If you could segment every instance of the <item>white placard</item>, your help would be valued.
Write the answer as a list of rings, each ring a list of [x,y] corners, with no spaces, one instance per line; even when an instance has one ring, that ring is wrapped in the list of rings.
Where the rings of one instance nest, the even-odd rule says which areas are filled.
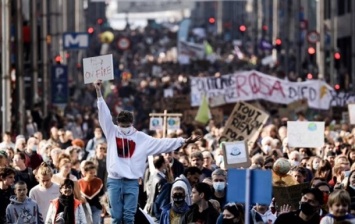
[[[180,118],[178,117],[169,117],[167,120],[167,129],[170,130],[179,130],[180,128]]]
[[[88,58],[84,58],[83,61],[84,83],[86,84],[95,82],[97,80],[110,80],[114,79],[113,61],[112,54],[108,55],[104,55],[95,57]]]
[[[324,134],[325,126],[324,122],[302,121],[288,121],[287,124],[287,133],[288,143],[289,147],[308,147],[312,148],[321,147],[324,145]]]
[[[355,124],[355,104],[348,104],[348,111],[350,124]]]
[[[159,117],[151,117],[150,120],[149,130],[155,131],[158,130],[163,130],[163,119]]]
[[[236,141],[234,142],[225,142],[222,144],[223,150],[224,155],[225,165],[228,168],[237,168],[242,167],[246,168],[250,166],[250,158],[249,158],[247,145],[245,141]]]

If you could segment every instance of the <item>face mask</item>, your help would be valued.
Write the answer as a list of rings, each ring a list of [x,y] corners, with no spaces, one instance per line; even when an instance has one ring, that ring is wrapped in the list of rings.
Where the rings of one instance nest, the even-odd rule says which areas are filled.
[[[37,151],[37,146],[35,144],[32,148],[32,151],[35,152]]]
[[[234,223],[233,219],[226,219],[224,218],[222,222],[222,224],[233,224]]]
[[[307,202],[301,202],[300,207],[301,211],[306,215],[308,216],[312,215],[316,212],[315,207],[310,204]]]
[[[263,150],[266,155],[271,149],[271,146],[267,145],[265,145],[264,147],[263,145]]]
[[[318,170],[319,164],[320,163],[317,163],[313,165],[313,169],[316,170]]]
[[[132,127],[131,126],[129,127],[119,127],[121,132],[125,135],[127,135],[131,133]]]
[[[291,165],[292,166],[299,166],[300,162],[298,161],[292,160],[290,161]]]
[[[220,192],[224,190],[225,188],[225,182],[213,182],[213,187],[216,191]]]
[[[174,194],[172,197],[173,200],[175,204],[182,204],[185,200],[185,198],[183,194]]]

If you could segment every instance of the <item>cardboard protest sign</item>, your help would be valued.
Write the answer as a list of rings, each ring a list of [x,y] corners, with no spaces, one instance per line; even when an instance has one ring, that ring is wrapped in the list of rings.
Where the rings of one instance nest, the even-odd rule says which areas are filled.
[[[84,58],[83,60],[84,82],[85,84],[92,83],[98,80],[110,80],[114,79],[114,75],[113,64],[112,54],[108,55],[104,55],[95,57],[88,58]]]
[[[273,186],[273,193],[277,206],[279,207],[287,204],[290,205],[292,210],[297,210],[299,206],[299,202],[301,199],[302,195],[302,191],[307,188],[309,188],[309,184],[307,183],[303,183],[305,184],[299,184],[285,187],[283,186]]]
[[[313,148],[322,147],[324,144],[324,134],[325,126],[324,122],[315,122],[309,121],[311,122],[303,121],[288,121],[287,124],[287,133],[288,143],[289,147],[308,147]]]
[[[261,129],[268,119],[269,115],[263,111],[251,105],[244,102],[238,102],[235,106],[231,114],[228,119],[223,132],[218,142],[242,141],[244,140],[248,141],[252,138],[254,134],[261,131]]]
[[[355,104],[348,104],[348,112],[350,124],[355,124]]]
[[[249,156],[249,151],[245,141],[238,141],[234,142],[226,142],[222,144],[224,159],[224,163],[226,168],[242,168],[240,167],[246,168],[250,166],[251,162]]]

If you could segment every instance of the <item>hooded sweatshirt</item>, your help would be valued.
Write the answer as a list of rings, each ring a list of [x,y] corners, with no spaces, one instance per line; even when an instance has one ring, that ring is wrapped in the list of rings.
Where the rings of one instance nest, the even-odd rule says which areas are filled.
[[[6,217],[7,223],[26,224],[40,224],[44,223],[37,203],[35,201],[28,197],[22,202],[17,201],[17,200],[16,196],[12,196],[10,199],[10,203],[7,208],[6,211]]]
[[[97,103],[99,113],[98,114],[100,125],[106,137],[108,146],[107,153],[107,170],[109,178],[118,179],[126,178],[131,179],[137,179],[143,176],[146,166],[146,161],[148,156],[158,154],[170,152],[182,146],[184,142],[184,138],[164,138],[162,139],[154,138],[142,132],[138,131],[132,127],[128,134],[124,134],[119,127],[113,123],[111,114],[109,109],[103,98],[99,96]]]

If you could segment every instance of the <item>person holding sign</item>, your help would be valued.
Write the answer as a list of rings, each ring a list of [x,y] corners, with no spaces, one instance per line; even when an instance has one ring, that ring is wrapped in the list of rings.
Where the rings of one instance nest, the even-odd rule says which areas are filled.
[[[285,224],[283,223],[292,224],[319,224],[320,220],[320,216],[318,212],[320,208],[323,203],[323,194],[319,189],[315,188],[310,188],[312,189],[306,189],[303,191],[303,195],[300,201],[300,208],[299,210],[281,214],[277,219],[276,219],[274,224]]]
[[[102,96],[101,89],[102,80],[94,81],[94,85],[97,95],[98,116],[100,125],[106,137],[108,146],[107,151],[107,163],[106,165],[108,174],[107,185],[107,189],[112,219],[112,223],[119,224],[123,221],[127,224],[133,224],[135,213],[137,208],[139,187],[138,179],[142,177],[144,173],[148,156],[173,151],[187,144],[193,143],[200,139],[200,135],[194,138],[190,137],[186,139],[180,138],[166,138],[160,139],[154,138],[140,131],[138,131],[132,126],[133,122],[133,116],[131,112],[125,111],[121,111],[116,119],[117,125],[113,123],[110,111]]]

